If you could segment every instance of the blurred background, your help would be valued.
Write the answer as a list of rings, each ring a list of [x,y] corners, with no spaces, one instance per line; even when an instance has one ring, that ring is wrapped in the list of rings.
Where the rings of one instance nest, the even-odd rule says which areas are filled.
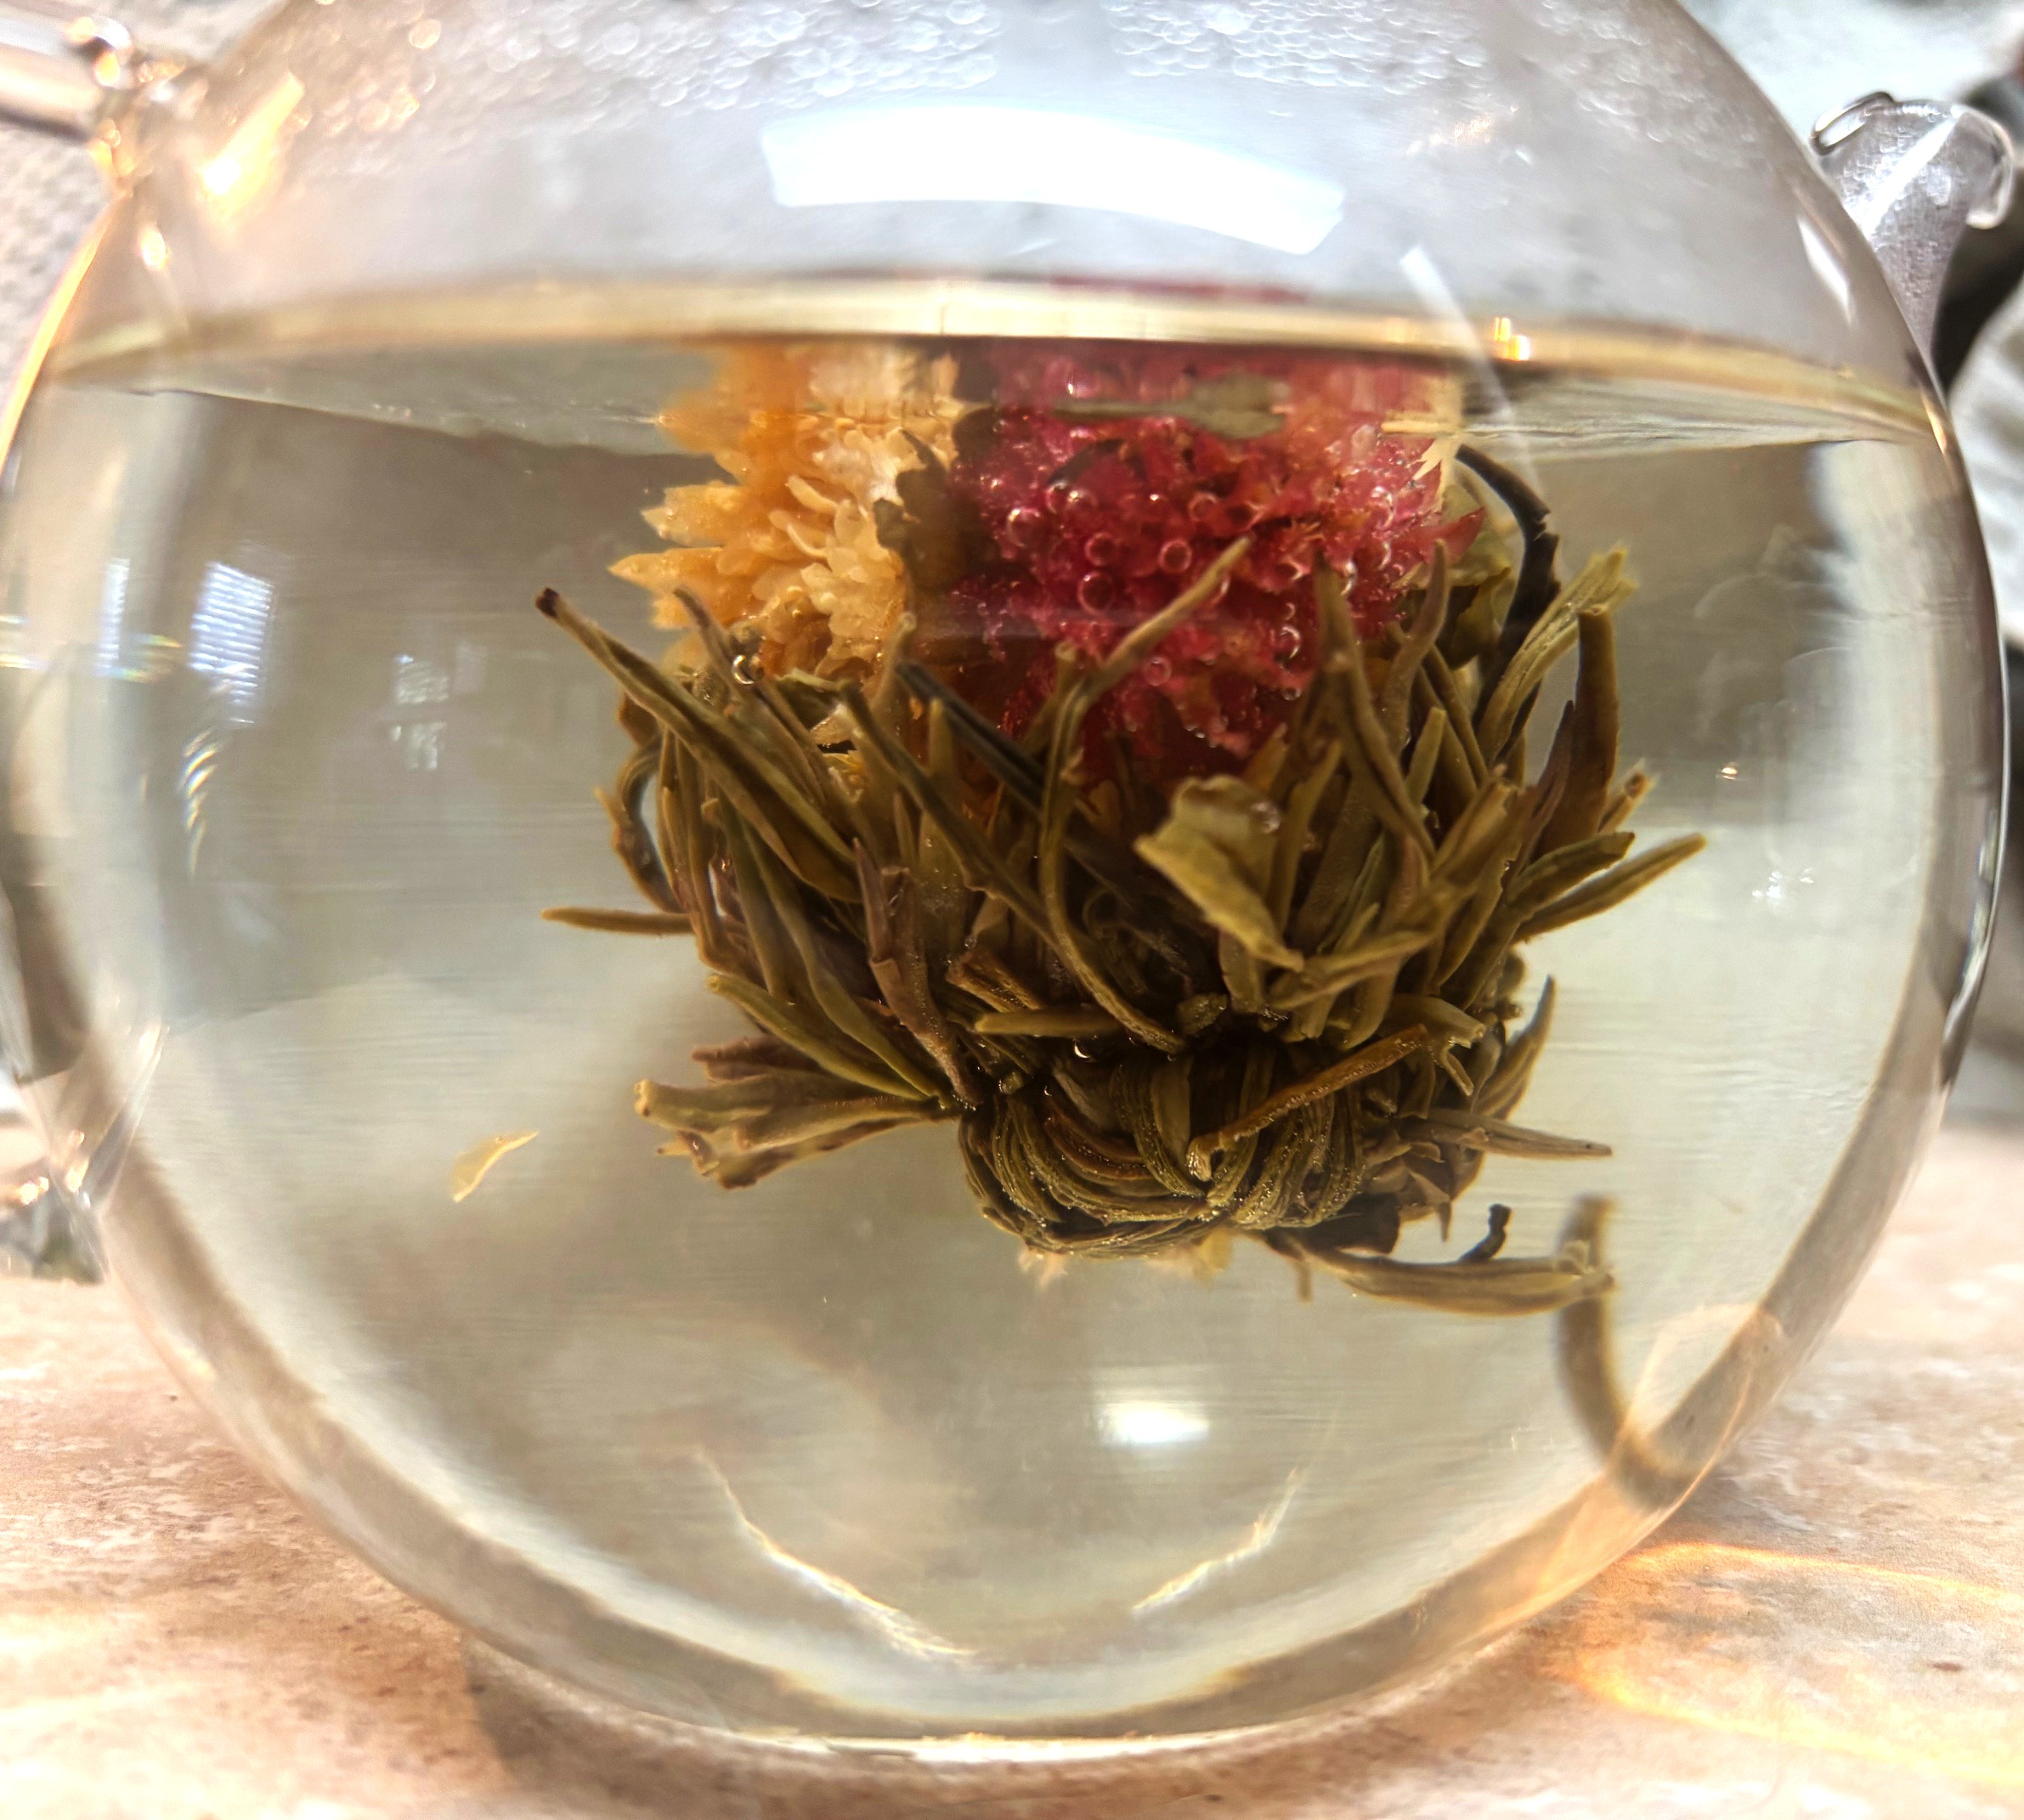
[[[1828,111],[1874,89],[1916,97],[1970,100],[1997,116],[2024,142],[2024,0],[1686,0],[1688,10],[1727,45],[1800,134]],[[1956,261],[1937,341],[1936,367],[1950,393],[1982,513],[2010,647],[2014,684],[2024,678],[2024,205],[2003,226],[1970,236]],[[45,303],[100,205],[101,185],[86,152],[0,127],[0,383],[16,371]],[[2012,839],[2005,890],[2011,910],[1998,920],[1988,985],[1955,1110],[1961,1117],[2013,1117],[2024,1110],[2024,841]],[[45,1178],[39,1138],[18,1103],[0,1086],[0,1273],[90,1276],[92,1263],[75,1249],[63,1212],[65,1185]],[[197,59],[212,54],[273,7],[276,0],[129,0],[110,9],[146,45]],[[16,936],[31,967],[37,936],[26,907]]]

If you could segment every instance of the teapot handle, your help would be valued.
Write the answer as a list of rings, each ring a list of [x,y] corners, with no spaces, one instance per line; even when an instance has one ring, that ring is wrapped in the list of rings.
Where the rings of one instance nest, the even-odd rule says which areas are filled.
[[[5,0],[0,6],[0,122],[78,142],[94,141],[116,123],[130,105],[155,83],[177,72],[181,65],[144,54],[125,27],[105,16],[39,4],[39,0]]]
[[[15,977],[0,986],[0,1277],[22,1273],[95,1281],[100,1272],[87,1198],[103,1156],[110,1167],[122,1144],[84,1145],[82,1132],[72,1133],[76,1142],[50,1145],[38,1095],[24,1077],[33,1071],[34,1040],[13,903],[0,895],[0,949],[16,968]],[[109,150],[131,107],[184,66],[142,52],[127,29],[110,19],[26,0],[0,0],[0,122]],[[5,401],[0,398],[0,447],[7,438]],[[57,1153],[71,1159],[68,1168],[59,1167]]]
[[[1998,121],[1971,107],[1929,102],[1902,102],[1880,91],[1832,111],[1812,129],[1812,150],[1851,218],[1874,250],[1910,327],[1923,348],[1931,353],[1948,263],[1968,229],[1995,227],[2009,212],[2016,180],[2016,156],[2010,134]]]

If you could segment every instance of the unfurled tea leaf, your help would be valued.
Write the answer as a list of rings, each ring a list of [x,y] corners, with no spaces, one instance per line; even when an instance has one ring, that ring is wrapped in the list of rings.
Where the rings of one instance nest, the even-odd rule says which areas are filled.
[[[477,1190],[494,1167],[506,1155],[532,1142],[540,1133],[532,1129],[495,1135],[474,1145],[457,1156],[449,1174],[449,1190],[452,1201],[461,1202]]]
[[[695,927],[690,917],[676,912],[647,912],[559,906],[542,912],[544,920],[585,930],[665,936],[693,934]]]
[[[1269,880],[1281,819],[1272,803],[1233,777],[1188,781],[1176,792],[1166,823],[1135,844],[1135,851],[1176,886],[1212,927],[1234,938],[1249,953],[1277,967],[1297,968],[1303,957],[1286,945],[1261,889]]]
[[[1553,901],[1524,920],[1519,939],[1530,940],[1618,906],[1678,865],[1705,850],[1706,838],[1697,834],[1674,840],[1624,862],[1591,882]]]
[[[1609,1145],[1526,1129],[1491,1116],[1439,1108],[1423,1114],[1422,1123],[1447,1140],[1498,1154],[1535,1157],[1605,1157],[1612,1154]]]
[[[1495,1258],[1485,1263],[1412,1263],[1346,1252],[1326,1261],[1326,1266],[1360,1293],[1382,1299],[1406,1302],[1424,1308],[1475,1316],[1512,1317],[1554,1313],[1604,1295],[1614,1286],[1608,1271],[1563,1258],[1525,1260]]]

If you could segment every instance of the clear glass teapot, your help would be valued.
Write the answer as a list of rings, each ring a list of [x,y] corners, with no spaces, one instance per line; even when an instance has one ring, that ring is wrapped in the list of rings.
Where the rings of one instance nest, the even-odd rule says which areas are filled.
[[[0,517],[11,765],[5,865],[28,964],[14,1036],[93,1236],[177,1366],[264,1467],[387,1574],[537,1666],[662,1715],[744,1731],[869,1739],[1115,1740],[1269,1724],[1428,1668],[1575,1587],[1666,1514],[1823,1333],[1866,1260],[1949,1081],[1995,876],[2003,747],[1986,568],[1920,339],[1953,238],[2004,206],[2009,146],[1981,116],[1870,97],[1802,147],[1698,27],[1659,0],[295,0],[210,68],[161,66],[108,25],[11,14],[0,36],[6,107],[99,147],[116,193],[14,409]]]

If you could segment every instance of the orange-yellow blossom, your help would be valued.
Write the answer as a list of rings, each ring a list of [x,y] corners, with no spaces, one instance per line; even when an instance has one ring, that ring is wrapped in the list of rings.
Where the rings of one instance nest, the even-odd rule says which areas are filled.
[[[924,448],[945,464],[953,456],[953,427],[963,408],[953,396],[953,364],[883,342],[736,345],[721,351],[713,384],[669,407],[661,423],[679,446],[712,455],[732,479],[672,489],[647,521],[676,548],[625,559],[613,572],[654,592],[663,624],[687,624],[675,591],[687,590],[722,624],[755,623],[763,638],[759,659],[773,674],[797,668],[828,676],[868,673],[907,603],[907,574],[898,557],[879,540],[876,506],[897,500],[899,476],[924,464]]]

